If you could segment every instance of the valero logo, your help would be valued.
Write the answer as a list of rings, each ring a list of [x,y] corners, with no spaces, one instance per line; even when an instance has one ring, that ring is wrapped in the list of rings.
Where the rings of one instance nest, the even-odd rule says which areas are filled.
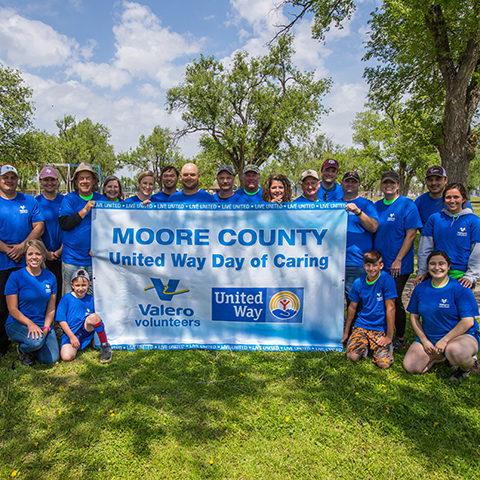
[[[171,279],[169,280],[168,284],[164,284],[160,278],[151,278],[153,285],[144,288],[144,292],[154,288],[159,298],[164,301],[172,301],[173,296],[189,292],[189,289],[177,290],[178,285],[181,280]]]
[[[300,301],[298,297],[293,293],[288,291],[284,291],[276,294],[272,297],[269,305],[272,315],[280,319],[290,319],[294,317],[298,312],[300,308]]]

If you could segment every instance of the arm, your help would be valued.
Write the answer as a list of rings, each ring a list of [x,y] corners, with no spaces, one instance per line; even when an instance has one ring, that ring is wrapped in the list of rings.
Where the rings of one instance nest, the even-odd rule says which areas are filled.
[[[433,355],[438,352],[435,347],[428,339],[425,334],[422,326],[420,320],[420,316],[417,314],[410,313],[410,321],[413,329],[417,335],[421,342],[425,352],[429,355]]]
[[[474,325],[474,317],[466,317],[461,319],[457,324],[452,330],[436,343],[435,347],[437,352],[442,353],[444,352],[447,345],[451,340],[463,334],[470,328]]]
[[[387,331],[386,335],[379,339],[378,345],[386,347],[392,342],[393,338],[395,322],[395,299],[390,299],[385,301],[386,311],[387,327]]]
[[[429,255],[434,249],[434,241],[433,237],[427,236],[422,236],[420,240],[418,253],[417,254],[417,265],[418,263],[417,272],[417,277],[414,281],[415,286],[420,283],[424,280],[427,273],[427,266],[426,261]]]
[[[78,339],[73,333],[68,325],[69,324],[65,321],[60,321],[59,323],[61,327],[64,332],[68,337],[73,348],[77,349],[80,347],[80,343]]]
[[[347,313],[347,317],[344,328],[343,336],[341,342],[341,343],[345,343],[347,341],[350,328],[354,318],[356,311],[358,303],[352,302],[351,302],[348,308]]]
[[[52,294],[49,300],[47,305],[45,319],[44,324],[44,328],[50,328],[53,323],[53,321],[55,317],[55,312],[56,294]]]
[[[6,252],[9,257],[16,262],[18,262],[23,258],[24,254],[24,246],[26,241],[33,239],[39,239],[44,231],[44,221],[40,221],[32,223],[32,229],[30,233],[23,242],[17,245],[6,246],[10,249]]]
[[[378,221],[370,217],[354,203],[347,203],[346,210],[352,212],[359,217],[360,222],[361,222],[363,227],[368,231],[372,233],[376,232],[378,228]]]
[[[396,258],[392,264],[391,269],[391,273],[393,277],[401,275],[401,264],[403,259],[410,249],[416,236],[417,229],[411,229],[406,232],[405,238],[401,248],[396,257]]]
[[[18,308],[18,294],[12,295],[5,295],[8,309],[11,316],[20,323],[28,327],[28,331],[27,338],[30,338],[30,334],[33,338],[37,339],[43,336],[42,330],[33,322],[20,312]]]
[[[476,248],[478,244],[472,244],[471,251],[467,266],[467,270],[465,274],[459,281],[462,286],[469,288],[480,278],[480,247]]]
[[[59,217],[59,223],[62,230],[66,231],[73,230],[77,226],[78,226],[88,213],[95,205],[95,201],[90,199],[80,211],[72,215],[65,215]]]

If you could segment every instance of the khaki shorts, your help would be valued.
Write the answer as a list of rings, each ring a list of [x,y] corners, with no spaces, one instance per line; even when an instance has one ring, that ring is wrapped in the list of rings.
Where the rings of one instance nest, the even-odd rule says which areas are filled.
[[[362,357],[366,357],[369,349],[373,351],[373,362],[380,366],[390,366],[394,363],[393,352],[393,347],[392,343],[386,347],[382,347],[377,343],[380,338],[384,336],[383,332],[374,331],[358,327],[353,327],[352,333],[348,341],[346,349],[346,353],[354,353]]]

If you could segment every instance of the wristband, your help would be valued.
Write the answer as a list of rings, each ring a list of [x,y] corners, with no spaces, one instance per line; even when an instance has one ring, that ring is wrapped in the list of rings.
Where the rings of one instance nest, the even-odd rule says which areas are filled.
[[[354,214],[357,216],[359,216],[364,212],[362,211],[364,210],[360,209],[359,213]]]
[[[42,331],[43,330],[48,330],[49,333],[51,329],[50,328],[50,327],[43,327]]]

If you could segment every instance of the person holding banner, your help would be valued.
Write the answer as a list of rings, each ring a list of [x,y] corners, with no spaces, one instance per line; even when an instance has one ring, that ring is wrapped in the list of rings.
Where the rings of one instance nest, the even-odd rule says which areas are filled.
[[[124,202],[124,197],[123,193],[120,179],[114,175],[110,175],[105,178],[102,189],[102,192],[109,202]]]
[[[179,177],[179,173],[176,167],[168,165],[162,168],[160,176],[163,189],[151,197],[151,201],[158,203],[163,202],[167,202],[172,194],[177,193],[177,185]]]
[[[60,227],[64,231],[62,259],[63,289],[63,295],[71,291],[70,280],[72,273],[79,268],[87,270],[92,278],[91,229],[91,209],[95,207],[95,201],[107,201],[106,197],[97,193],[98,187],[98,174],[89,163],[81,163],[77,168],[73,177],[75,191],[68,194],[63,198],[59,214]],[[90,284],[90,290],[93,295],[93,286]]]
[[[138,191],[136,195],[125,200],[125,203],[141,203],[146,206],[151,200],[152,194],[154,190],[155,186],[155,176],[153,172],[149,170],[141,172],[138,177],[137,181],[138,187]]]
[[[235,175],[234,171],[232,167],[228,165],[222,165],[217,170],[217,177],[216,177],[219,190],[214,196],[217,202],[222,203],[230,203],[234,202],[239,201],[239,197],[233,189],[235,181]]]
[[[236,203],[263,203],[262,192],[263,194],[262,188],[259,187],[260,177],[260,170],[258,166],[253,164],[249,164],[243,168],[243,180],[244,188],[237,190],[236,193],[240,196]]]
[[[303,172],[301,176],[301,186],[303,193],[300,197],[296,198],[293,202],[299,203],[318,202],[318,191],[320,187],[319,174],[314,170],[310,169]]]
[[[475,356],[478,352],[480,336],[479,327],[475,317],[480,313],[472,290],[462,286],[458,280],[449,277],[449,270],[452,266],[450,258],[444,251],[433,251],[427,258],[428,271],[430,279],[421,283],[414,289],[407,309],[410,313],[410,320],[417,337],[408,350],[404,358],[403,366],[407,372],[421,374],[427,372],[434,364],[447,361],[457,368],[449,380],[457,381],[467,377],[472,373],[480,371],[478,361]]]
[[[5,287],[5,295],[9,313],[5,328],[8,335],[13,341],[19,343],[17,349],[21,364],[25,366],[33,366],[35,362],[33,352],[41,364],[53,364],[58,361],[59,353],[57,340],[52,326],[55,315],[55,299],[57,291],[56,279],[53,273],[42,268],[47,252],[42,240],[32,239],[25,242],[24,252],[26,261],[26,267],[15,271],[11,274]]]
[[[199,184],[200,174],[196,165],[192,163],[187,163],[181,168],[180,179],[183,186],[183,190],[173,194],[169,198],[168,202],[179,203],[217,203],[214,197],[202,189],[199,188]]]
[[[263,190],[262,197],[264,201],[268,203],[275,202],[279,204],[286,202],[291,202],[292,196],[291,187],[289,179],[285,175],[279,174],[274,175],[270,175],[267,179],[264,185]]]
[[[398,296],[396,300],[394,349],[405,349],[404,335],[406,324],[406,314],[402,299],[402,294],[410,275],[413,271],[414,265],[414,248],[413,243],[416,236],[417,229],[422,228],[421,218],[413,201],[399,194],[399,175],[393,171],[386,171],[381,178],[381,188],[385,199],[377,201],[375,205],[378,215],[378,227],[374,241],[374,249],[379,251],[384,259],[385,269],[395,280]]]

